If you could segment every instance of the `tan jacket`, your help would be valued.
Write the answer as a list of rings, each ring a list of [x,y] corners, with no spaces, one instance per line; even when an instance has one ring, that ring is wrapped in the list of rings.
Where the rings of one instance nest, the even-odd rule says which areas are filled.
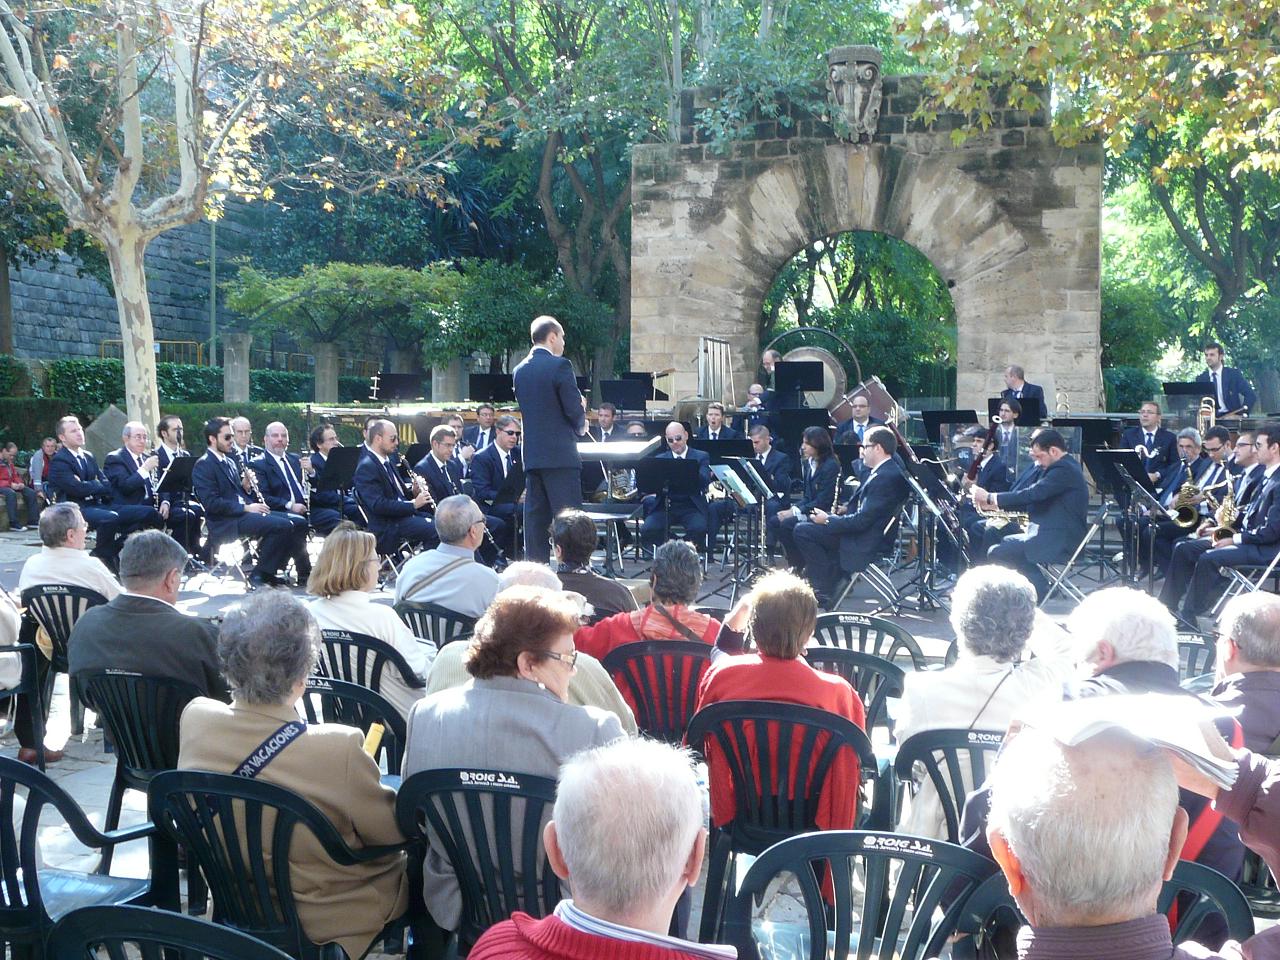
[[[395,792],[379,783],[379,770],[363,750],[363,735],[355,728],[334,724],[309,725],[306,734],[289,743],[259,775],[260,780],[292,790],[319,808],[350,848],[403,842],[394,817]],[[303,830],[292,839],[291,858],[293,888],[305,933],[314,943],[338,942],[353,960],[362,956],[386,923],[406,911],[408,890],[404,855],[349,867],[336,865],[325,854],[318,840]],[[230,774],[278,728],[299,716],[293,707],[223,703],[199,697],[186,706],[181,721],[179,768]]]

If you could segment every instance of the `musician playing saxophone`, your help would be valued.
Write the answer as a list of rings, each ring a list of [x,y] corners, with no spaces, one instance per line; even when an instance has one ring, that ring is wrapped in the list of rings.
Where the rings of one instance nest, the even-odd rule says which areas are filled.
[[[1230,434],[1224,427],[1214,426],[1204,433],[1202,449],[1206,455],[1198,458],[1199,470],[1194,482],[1198,491],[1188,498],[1200,517],[1199,526],[1212,519],[1214,506],[1224,494],[1229,477],[1227,459],[1230,452]],[[1155,521],[1155,532],[1151,558],[1158,576],[1167,571],[1176,542],[1194,531],[1196,526],[1181,525],[1171,520]]]
[[[1193,488],[1197,491],[1205,486],[1206,475],[1211,465],[1210,458],[1203,453],[1204,445],[1200,434],[1195,428],[1185,428],[1177,434],[1178,460],[1162,474],[1157,484],[1157,495],[1167,517],[1140,517],[1138,529],[1138,573],[1143,576],[1154,555],[1158,572],[1166,569],[1175,542],[1191,530],[1175,523],[1173,517],[1182,497]],[[1191,503],[1198,511],[1205,502],[1203,495],[1196,492],[1190,498]],[[1208,509],[1206,505],[1201,512],[1207,514]],[[1152,539],[1153,528],[1155,537],[1154,545]]]

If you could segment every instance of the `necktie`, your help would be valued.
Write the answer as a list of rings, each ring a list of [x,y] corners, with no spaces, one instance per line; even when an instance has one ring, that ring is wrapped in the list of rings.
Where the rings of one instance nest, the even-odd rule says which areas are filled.
[[[284,474],[292,496],[292,500],[296,503],[303,503],[304,497],[300,485],[295,479],[290,465],[287,461],[285,457],[280,457],[278,461],[281,469]]]
[[[1153,446],[1153,435],[1150,431],[1145,434],[1146,439],[1145,444],[1148,450],[1151,450]]]
[[[488,430],[479,430],[479,442],[477,450],[482,450],[489,442],[489,434]]]
[[[714,441],[718,439],[718,432],[717,432],[710,434],[710,439]]]
[[[857,437],[860,444],[864,441],[864,432],[865,428],[862,424],[858,424],[856,428]]]
[[[1211,378],[1219,409],[1225,409],[1225,404],[1223,400],[1220,378],[1218,372],[1211,372]]]
[[[388,476],[392,481],[394,489],[403,497],[404,492],[403,488],[395,471],[390,460],[388,458],[384,463],[384,468]]]

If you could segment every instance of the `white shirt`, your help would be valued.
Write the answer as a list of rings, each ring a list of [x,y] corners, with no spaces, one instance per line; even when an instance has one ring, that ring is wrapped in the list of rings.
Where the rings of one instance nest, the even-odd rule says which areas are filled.
[[[69,547],[54,547],[42,546],[40,553],[29,557],[23,565],[18,584],[19,591],[38,585],[55,584],[84,587],[100,593],[109,601],[121,593],[123,589],[116,578],[102,562],[85,551]]]
[[[1225,409],[1225,405],[1223,397],[1223,373],[1224,367],[1220,367],[1216,369],[1210,368],[1211,382],[1215,382],[1218,408],[1221,410]]]

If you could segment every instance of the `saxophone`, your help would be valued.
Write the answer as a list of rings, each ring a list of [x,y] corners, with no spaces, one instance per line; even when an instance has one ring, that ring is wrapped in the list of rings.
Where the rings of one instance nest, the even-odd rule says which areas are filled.
[[[1211,536],[1214,541],[1233,537],[1238,531],[1235,525],[1239,517],[1239,510],[1234,498],[1234,491],[1230,486],[1220,502],[1214,514],[1214,520],[1217,525],[1212,532]]]

